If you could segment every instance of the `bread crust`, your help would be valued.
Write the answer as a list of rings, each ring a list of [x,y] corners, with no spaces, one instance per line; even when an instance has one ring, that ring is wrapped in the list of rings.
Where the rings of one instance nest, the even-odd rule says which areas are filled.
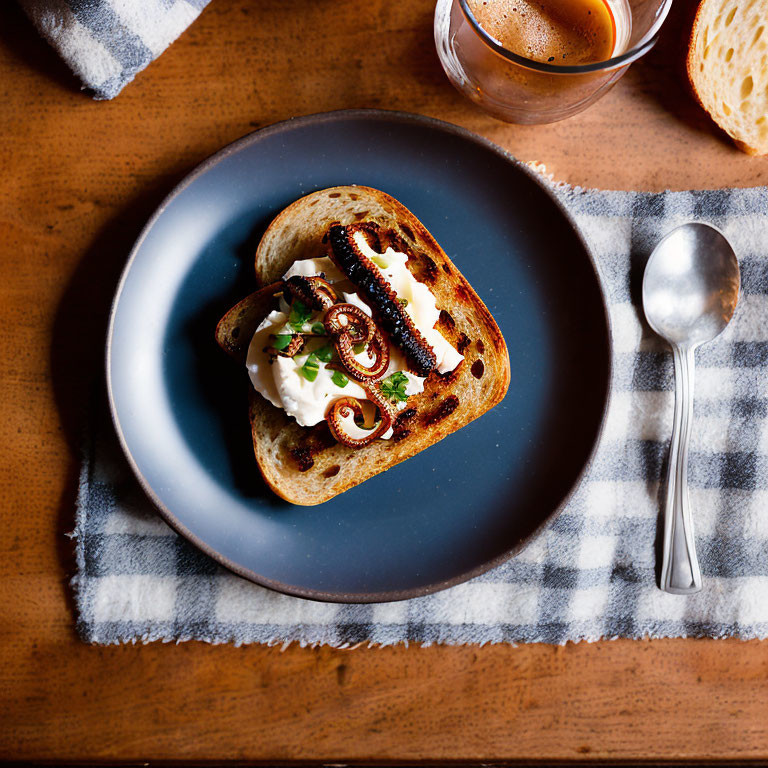
[[[695,98],[702,108],[706,109],[697,89],[695,82],[694,68],[696,63],[695,48],[696,40],[699,33],[704,0],[701,0],[697,8],[693,19],[686,57],[686,72],[691,90]]]
[[[410,397],[406,409],[397,417],[393,439],[378,440],[362,449],[351,449],[334,441],[324,421],[312,428],[300,427],[295,420],[251,389],[249,410],[255,457],[266,484],[278,495],[294,504],[311,505],[322,503],[423,450],[476,419],[503,399],[511,380],[507,346],[489,310],[420,221],[407,208],[386,193],[368,187],[348,186],[324,189],[301,198],[282,211],[268,227],[258,247],[255,260],[257,278],[264,287],[239,303],[219,322],[216,334],[219,345],[230,355],[243,362],[255,327],[270,310],[274,284],[296,259],[323,256],[328,250],[323,238],[331,223],[351,224],[360,221],[376,221],[398,247],[409,255],[408,267],[417,279],[429,285],[442,311],[437,328],[466,358],[453,373],[443,376],[433,372],[426,380],[424,393]]]

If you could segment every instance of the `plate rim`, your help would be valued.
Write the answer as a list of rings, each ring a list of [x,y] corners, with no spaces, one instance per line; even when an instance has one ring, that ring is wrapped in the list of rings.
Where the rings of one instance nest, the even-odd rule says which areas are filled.
[[[614,365],[612,323],[596,257],[570,212],[536,171],[494,142],[463,127],[435,118],[403,111],[376,109],[342,109],[289,118],[254,130],[226,145],[197,164],[165,197],[147,221],[131,249],[118,281],[109,312],[105,349],[106,387],[111,420],[121,448],[132,471],[144,492],[168,525],[223,567],[250,581],[279,593],[316,601],[341,604],[393,602],[429,595],[457,585],[483,574],[504,563],[520,552],[560,515],[582,483],[592,465],[605,427],[608,409],[612,394],[612,373]],[[294,128],[335,121],[339,119],[358,119],[374,121],[404,123],[433,129],[461,138],[490,151],[523,173],[545,193],[564,217],[585,251],[597,286],[606,332],[607,375],[599,425],[587,458],[577,476],[561,500],[535,529],[519,540],[516,545],[490,560],[448,579],[413,588],[365,593],[316,590],[268,578],[235,562],[214,549],[187,528],[161,500],[143,475],[131,452],[119,421],[112,383],[112,347],[115,318],[127,278],[147,236],[169,205],[188,187],[227,157],[250,145]]]

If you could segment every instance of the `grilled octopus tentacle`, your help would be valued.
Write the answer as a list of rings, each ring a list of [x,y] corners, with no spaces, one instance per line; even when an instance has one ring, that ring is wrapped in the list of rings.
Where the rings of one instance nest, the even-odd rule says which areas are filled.
[[[283,281],[283,290],[295,299],[302,301],[306,306],[316,310],[328,310],[337,300],[335,291],[329,282],[318,276],[308,277],[295,275]]]
[[[383,393],[378,382],[370,382],[363,385],[369,398],[378,408],[381,414],[383,420],[389,420],[390,425],[398,413],[395,407],[386,397]]]
[[[395,293],[381,276],[373,263],[360,250],[353,238],[356,228],[335,225],[330,228],[329,236],[332,249],[331,258],[336,265],[359,289],[364,299],[370,304],[377,319],[383,328],[406,355],[411,368],[417,375],[425,377],[436,367],[437,362],[435,354],[398,301]]]
[[[394,409],[381,392],[376,383],[363,384],[369,399],[378,406],[381,418],[378,424],[364,438],[356,438],[349,435],[344,431],[342,420],[352,414],[359,417],[363,417],[363,408],[358,398],[344,397],[333,402],[326,417],[332,435],[339,443],[352,448],[360,448],[364,447],[380,437],[392,426],[395,415]]]
[[[369,343],[375,335],[376,327],[373,319],[359,307],[350,303],[340,303],[335,305],[326,312],[324,322],[327,331],[333,336],[345,334],[353,344]]]
[[[375,381],[381,378],[388,368],[390,359],[389,346],[373,320],[360,308],[352,304],[341,303],[335,305],[327,311],[324,321],[326,330],[333,339],[336,350],[349,376],[358,382]],[[356,359],[353,346],[361,343],[369,344],[369,350],[374,361],[372,365],[366,366]]]

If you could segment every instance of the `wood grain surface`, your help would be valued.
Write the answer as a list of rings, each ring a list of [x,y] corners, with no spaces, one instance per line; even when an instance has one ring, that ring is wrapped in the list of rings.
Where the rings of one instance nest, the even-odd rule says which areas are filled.
[[[12,2],[0,5],[0,355],[0,506],[0,758],[22,760],[103,761],[469,761],[768,760],[768,643],[678,640],[546,646],[442,647],[339,650],[213,647],[197,644],[96,648],[78,642],[67,581],[74,571],[71,542],[63,535],[73,527],[78,438],[95,371],[100,370],[107,308],[126,254],[146,218],[172,185],[210,152],[253,129],[288,117],[339,108],[378,107],[420,112],[464,125],[498,142],[522,159],[542,161],[558,178],[587,186],[650,189],[762,184],[768,181],[768,161],[739,154],[692,102],[680,77],[680,57],[691,4],[678,0],[659,46],[592,109],[564,123],[541,127],[513,127],[483,116],[451,89],[439,68],[432,40],[432,0],[260,0],[214,0],[191,29],[113,102],[93,103]]]

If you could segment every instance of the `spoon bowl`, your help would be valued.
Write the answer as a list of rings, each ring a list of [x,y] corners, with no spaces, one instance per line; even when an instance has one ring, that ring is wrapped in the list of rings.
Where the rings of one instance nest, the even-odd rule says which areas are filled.
[[[718,336],[727,326],[735,311],[740,289],[740,276],[737,258],[729,242],[719,230],[705,223],[688,223],[677,228],[664,237],[654,250],[646,266],[643,284],[643,306],[649,325],[672,346],[675,371],[675,412],[668,467],[663,554],[660,582],[661,589],[674,594],[689,594],[701,590],[701,576],[695,549],[687,486],[688,449],[693,419],[693,392],[696,348]]]
[[[722,332],[731,320],[737,304],[740,282],[738,261],[730,243],[719,230],[705,223],[689,223],[672,230],[655,248],[647,264],[643,284],[643,304],[647,320],[654,331],[671,344],[695,347],[712,340]]]

